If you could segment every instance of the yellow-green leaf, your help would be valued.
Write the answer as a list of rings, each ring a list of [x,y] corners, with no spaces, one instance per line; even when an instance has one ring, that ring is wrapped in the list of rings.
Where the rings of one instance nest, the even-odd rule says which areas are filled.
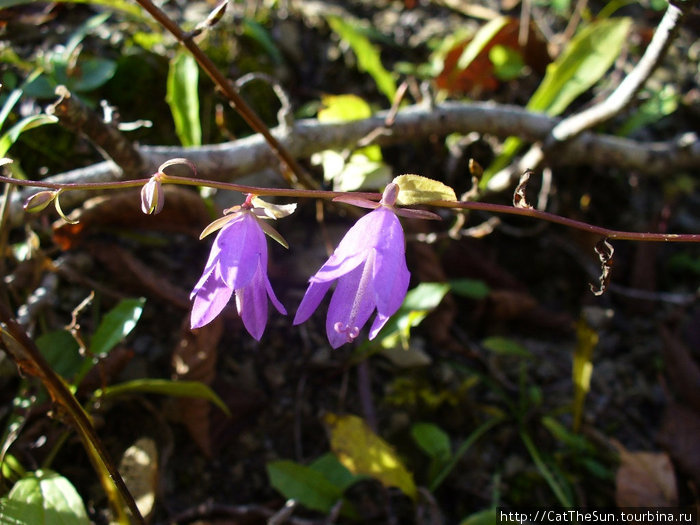
[[[416,486],[411,473],[407,470],[394,450],[388,443],[374,433],[360,416],[346,415],[342,416],[330,413],[324,416],[324,421],[329,431],[331,449],[345,467],[354,474],[367,475],[377,480],[387,487],[396,487],[415,500],[417,493]]]
[[[441,200],[446,201],[457,201],[456,195],[453,189],[441,182],[422,176],[411,174],[405,174],[394,178],[392,182],[398,185],[400,189],[397,201],[398,205],[407,205],[424,203]]]
[[[573,358],[573,364],[572,375],[574,386],[574,399],[573,410],[574,420],[573,427],[574,431],[578,431],[582,418],[584,401],[589,390],[593,369],[592,355],[594,350],[597,345],[599,337],[597,332],[591,328],[585,320],[581,319],[577,324],[577,343]]]
[[[372,111],[369,105],[365,100],[358,96],[353,94],[345,94],[341,95],[324,95],[321,100],[323,108],[318,111],[318,120],[325,123],[340,122],[363,119],[371,117]]]

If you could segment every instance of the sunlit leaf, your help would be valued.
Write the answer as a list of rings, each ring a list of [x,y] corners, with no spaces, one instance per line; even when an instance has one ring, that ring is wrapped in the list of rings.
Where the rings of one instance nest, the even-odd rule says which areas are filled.
[[[74,337],[67,330],[59,330],[46,333],[36,339],[36,343],[40,350],[51,366],[51,368],[65,379],[70,380],[80,369],[84,359],[79,352],[79,346]]]
[[[141,315],[145,301],[144,297],[137,299],[124,299],[104,316],[90,342],[90,349],[92,353],[99,356],[107,353],[130,333],[136,325]]]
[[[358,96],[353,94],[344,94],[342,95],[324,95],[321,100],[323,106],[318,112],[318,120],[325,123],[342,122],[363,119],[371,117],[372,111],[369,105],[365,100]]]
[[[186,397],[206,399],[213,403],[228,415],[230,415],[229,409],[221,399],[209,386],[197,381],[180,381],[164,379],[157,379],[143,378],[109,386],[103,389],[96,390],[95,396],[107,398],[122,395],[141,393],[151,393],[171,396],[176,397]]]
[[[385,486],[398,488],[411,498],[415,499],[417,495],[417,490],[411,473],[407,470],[394,450],[390,445],[372,431],[362,418],[352,415],[338,415],[329,413],[324,416],[324,422],[329,430],[331,450],[335,453],[339,460],[350,472],[369,476],[379,481]]]
[[[54,116],[43,114],[39,114],[24,118],[15,124],[6,132],[0,138],[0,156],[4,156],[10,148],[17,140],[22,132],[48,124],[58,123],[58,119]]]
[[[0,499],[0,522],[6,524],[59,525],[89,525],[86,511],[80,495],[68,480],[56,473],[49,470],[38,470],[29,474],[14,485],[7,497]]]
[[[397,204],[402,205],[406,205],[423,203],[440,200],[449,201],[457,201],[456,194],[452,188],[439,181],[418,175],[412,174],[405,174],[394,178],[392,182],[398,185],[400,188]]]
[[[378,48],[371,43],[368,38],[350,23],[338,17],[333,16],[329,16],[327,20],[330,26],[340,37],[344,41],[352,48],[357,58],[358,70],[369,73],[375,81],[380,92],[384,94],[391,103],[393,101],[396,91],[396,83],[391,73],[386,70],[382,64]]]
[[[118,469],[142,516],[147,519],[153,511],[158,485],[158,451],[154,439],[144,437],[139,439],[132,445],[125,450],[120,460]]]
[[[493,19],[479,29],[473,38],[465,48],[459,58],[457,64],[457,68],[461,70],[466,69],[481,52],[484,48],[491,40],[509,21],[509,17],[499,17]]]
[[[199,113],[198,81],[199,71],[197,62],[189,53],[183,50],[177,53],[170,63],[167,81],[167,89],[166,100],[170,107],[174,122],[176,132],[183,146],[201,146],[201,125]]]
[[[365,476],[356,475],[352,473],[341,463],[340,463],[335,455],[331,453],[326,453],[312,462],[309,466],[312,469],[323,474],[325,478],[331,482],[343,491],[355,483],[365,478]]]

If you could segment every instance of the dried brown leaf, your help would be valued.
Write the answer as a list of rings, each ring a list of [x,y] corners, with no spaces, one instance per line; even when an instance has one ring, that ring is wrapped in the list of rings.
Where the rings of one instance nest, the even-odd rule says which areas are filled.
[[[521,176],[518,184],[514,192],[513,199],[513,207],[520,208],[531,209],[534,207],[528,203],[526,195],[527,186],[529,182],[530,177],[533,173],[533,171],[528,169]]]
[[[594,247],[596,253],[598,254],[601,265],[601,274],[599,278],[599,287],[597,288],[592,284],[590,284],[591,291],[597,296],[602,295],[606,290],[609,284],[611,276],[611,271],[613,264],[613,258],[614,250],[612,245],[608,242],[607,238],[603,238]]]
[[[154,439],[144,437],[139,439],[123,453],[118,469],[123,478],[124,482],[132,495],[141,514],[148,521],[153,511],[158,483],[158,453]]]
[[[673,466],[669,457],[666,453],[639,452],[629,452],[621,443],[613,442],[620,454],[621,463],[616,475],[616,504],[620,507],[663,507],[676,506],[678,502],[678,493]]]

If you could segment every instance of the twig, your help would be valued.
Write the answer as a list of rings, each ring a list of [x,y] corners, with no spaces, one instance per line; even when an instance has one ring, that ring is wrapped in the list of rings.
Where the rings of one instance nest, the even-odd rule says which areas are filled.
[[[682,21],[699,0],[687,0],[676,4],[670,3],[642,57],[634,68],[605,100],[562,120],[552,128],[542,144],[536,144],[513,166],[507,168],[493,177],[489,189],[493,191],[499,191],[508,187],[513,179],[526,169],[537,171],[556,148],[557,154],[561,153],[560,147],[562,143],[572,140],[583,132],[594,127],[616,115],[629,104],[657,66],[658,66],[676,35]]]
[[[317,183],[304,171],[294,158],[270,131],[261,119],[239,94],[232,84],[221,72],[211,60],[198,46],[193,39],[193,35],[185,32],[160,9],[149,0],[136,0],[157,22],[174,36],[181,44],[185,46],[205,72],[228,99],[233,107],[254,130],[262,135],[276,157],[289,171],[282,169],[282,174],[290,184],[298,182],[309,188],[318,187]]]
[[[391,134],[378,136],[375,143],[385,145],[420,140],[428,137],[456,132],[489,134],[503,138],[515,134],[528,142],[543,141],[560,120],[541,114],[533,113],[519,107],[489,103],[471,103],[447,102],[428,108],[417,105],[407,107],[398,112],[391,128]],[[623,138],[585,132],[562,146],[557,156],[550,159],[551,164],[611,166],[650,175],[700,169],[700,143],[692,132],[668,142],[642,143]],[[230,181],[273,165],[276,159],[262,135],[254,135],[236,141],[193,148],[158,146],[142,146],[138,149],[147,165],[148,172],[154,173],[158,166],[171,158],[184,157],[196,164],[200,178],[215,181]],[[306,119],[295,122],[292,131],[287,134],[280,134],[280,139],[291,155],[300,158],[308,158],[314,153],[327,149],[341,149],[354,146],[357,141],[385,125],[386,112],[381,112],[367,119],[338,123],[322,123],[314,119]],[[112,162],[102,162],[97,164],[47,178],[46,182],[65,183],[84,183],[115,181],[121,179],[121,170]],[[19,192],[13,197],[9,224],[15,226],[21,223],[23,216],[21,206],[32,192]],[[86,193],[70,192],[62,197],[62,204],[67,207],[76,205],[88,198]]]
[[[111,125],[105,122],[92,110],[75,97],[62,85],[55,90],[60,99],[46,109],[47,114],[55,115],[63,126],[75,132],[83,134],[98,148],[106,160],[112,159],[123,171],[123,178],[132,179],[143,175],[144,162],[140,153],[133,143],[124,136],[115,125]]]

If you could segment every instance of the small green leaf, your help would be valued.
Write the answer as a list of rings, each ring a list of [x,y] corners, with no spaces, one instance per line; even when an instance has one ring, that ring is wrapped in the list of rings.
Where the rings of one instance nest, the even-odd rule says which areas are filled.
[[[418,204],[441,200],[448,201],[457,201],[456,195],[453,189],[441,182],[425,177],[413,174],[405,174],[394,178],[392,182],[398,185],[400,189],[397,204],[402,205]]]
[[[411,428],[411,434],[413,439],[424,452],[432,458],[446,459],[451,456],[451,447],[449,435],[435,424],[429,423],[416,423]]]
[[[342,95],[326,95],[321,98],[321,102],[323,106],[318,112],[317,118],[319,122],[329,123],[350,121],[363,119],[371,117],[372,111],[369,105],[365,100],[358,96],[353,94],[344,94]]]
[[[445,283],[421,283],[407,293],[401,308],[407,310],[431,310],[438,306],[451,287]]]
[[[167,81],[167,89],[166,100],[170,107],[174,122],[176,132],[183,146],[201,146],[201,125],[199,113],[198,82],[199,74],[198,63],[187,51],[179,51],[171,61]]]
[[[358,28],[338,17],[333,16],[329,16],[327,20],[330,26],[353,50],[357,57],[358,67],[359,70],[370,74],[375,81],[379,90],[386,96],[390,103],[392,103],[397,89],[395,80],[391,74],[386,70],[382,64],[378,48],[373,45],[366,36],[361,33]]]
[[[271,485],[287,499],[294,499],[306,507],[327,514],[342,496],[341,488],[332,483],[321,473],[309,467],[287,460],[269,462],[266,466]]]
[[[279,49],[270,35],[266,28],[250,18],[245,18],[243,21],[243,34],[256,41],[266,52],[276,65],[282,64],[283,60],[283,56]]]
[[[52,369],[67,380],[71,380],[80,369],[84,360],[79,351],[79,346],[74,337],[67,330],[59,330],[46,333],[36,339],[36,343],[42,354],[50,364]]]
[[[0,522],[8,524],[55,525],[89,525],[86,511],[81,498],[71,483],[65,478],[56,473],[49,470],[37,470],[16,483],[6,498],[0,499]]]
[[[474,299],[482,299],[488,296],[491,290],[487,284],[480,280],[466,279],[457,279],[449,281],[449,283],[451,292],[457,295]]]
[[[136,325],[142,313],[145,302],[144,298],[137,299],[127,299],[122,301],[104,316],[91,340],[90,349],[93,354],[99,356],[104,356],[115,346],[129,334]]]
[[[489,350],[497,354],[504,355],[509,355],[529,358],[533,357],[530,351],[520,344],[512,339],[504,337],[493,336],[487,338],[482,341],[482,345]]]
[[[213,403],[229,416],[230,412],[226,405],[221,399],[210,387],[203,383],[196,381],[179,381],[164,379],[156,379],[144,378],[130,381],[111,386],[95,391],[95,396],[106,398],[137,393],[152,393],[178,397],[189,397],[209,400]]]
[[[494,72],[497,78],[502,81],[507,81],[512,80],[520,76],[524,66],[524,62],[521,54],[516,50],[506,46],[500,45],[495,45],[489,52],[489,58],[494,67]]]
[[[107,59],[99,58],[86,58],[79,61],[80,76],[66,83],[69,91],[80,92],[87,92],[96,89],[104,84],[113,77],[117,66],[116,62]]]
[[[344,491],[349,487],[359,481],[365,479],[365,476],[357,475],[352,473],[341,463],[340,463],[335,455],[329,452],[321,456],[312,462],[309,467],[314,470],[321,473],[328,480],[342,491]]]

